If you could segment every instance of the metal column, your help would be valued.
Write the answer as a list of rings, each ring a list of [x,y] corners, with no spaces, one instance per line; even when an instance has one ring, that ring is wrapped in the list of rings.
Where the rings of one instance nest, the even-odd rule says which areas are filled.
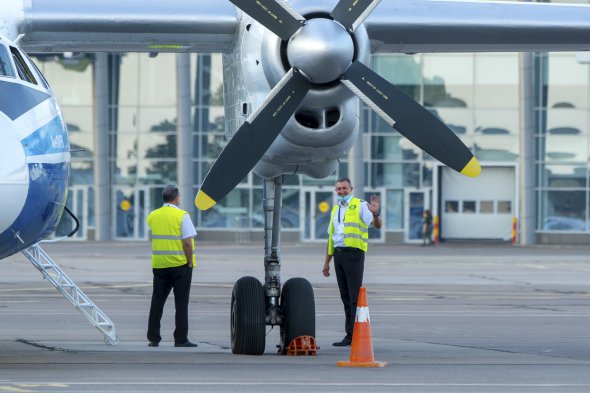
[[[178,184],[181,200],[181,209],[187,211],[192,218],[195,212],[194,198],[195,194],[193,187],[194,182],[193,167],[193,147],[192,134],[191,111],[190,63],[190,54],[183,53],[176,55],[177,81],[177,152],[178,178]]]
[[[95,207],[96,227],[95,240],[103,241],[111,239],[111,182],[109,156],[108,113],[108,69],[107,65],[108,57],[107,53],[96,53],[95,57],[93,70],[94,108],[94,128],[93,132],[94,142],[94,171]]]
[[[352,185],[354,187],[353,194],[356,198],[364,199],[364,187],[365,183],[364,172],[363,147],[363,138],[364,136],[362,130],[359,129],[356,142],[350,151],[348,157],[349,162],[348,165],[349,178],[351,179]]]
[[[535,128],[535,119],[534,115],[535,111],[535,88],[534,53],[520,53],[520,148],[519,161],[520,171],[519,190],[520,204],[519,213],[520,245],[532,245],[536,243],[536,222],[535,179],[535,138],[534,134]]]

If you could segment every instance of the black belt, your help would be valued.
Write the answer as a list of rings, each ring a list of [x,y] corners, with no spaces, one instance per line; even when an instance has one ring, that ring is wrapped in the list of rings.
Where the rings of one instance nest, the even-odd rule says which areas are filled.
[[[335,252],[362,252],[362,250],[357,248],[351,247],[336,247],[334,248]]]

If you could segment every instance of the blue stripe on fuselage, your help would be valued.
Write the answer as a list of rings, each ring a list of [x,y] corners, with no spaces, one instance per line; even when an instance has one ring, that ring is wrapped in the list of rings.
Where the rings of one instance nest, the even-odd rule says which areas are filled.
[[[68,162],[58,164],[29,164],[29,172],[30,180],[28,194],[23,209],[13,224],[0,235],[0,260],[32,245],[53,233],[57,226],[64,205],[66,201],[70,166]],[[15,232],[24,242],[24,246],[15,236]]]
[[[12,120],[16,119],[42,102],[50,98],[49,94],[37,90],[31,87],[21,84],[4,80],[0,80],[0,112],[2,112]]]
[[[25,150],[25,154],[28,156],[67,152],[70,148],[65,127],[59,115],[54,118],[54,119],[43,126],[21,141]]]

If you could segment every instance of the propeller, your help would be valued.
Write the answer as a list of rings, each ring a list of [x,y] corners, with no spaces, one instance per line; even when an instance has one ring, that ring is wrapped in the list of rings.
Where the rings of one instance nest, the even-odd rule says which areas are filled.
[[[225,196],[241,181],[263,156],[314,84],[332,83],[339,80],[388,123],[417,146],[444,164],[468,176],[475,177],[480,173],[480,165],[471,152],[448,127],[418,103],[363,64],[354,60],[355,47],[351,35],[381,0],[341,0],[330,15],[335,20],[320,18],[306,20],[282,0],[229,0],[283,40],[288,41],[287,52],[291,68],[278,84],[274,87],[258,110],[249,117],[230,140],[206,176],[195,200],[196,206],[201,210],[209,209]]]
[[[305,18],[296,12],[292,7],[282,0],[229,0],[235,5],[254,19],[285,41],[286,41],[301,27],[305,24]]]
[[[449,128],[429,111],[379,75],[360,62],[354,62],[343,75],[341,81],[391,126],[413,143],[436,159],[442,162],[451,168],[467,176],[476,177],[480,172],[479,164],[471,152]]]
[[[335,20],[342,24],[349,32],[354,32],[379,3],[382,0],[341,0],[336,6],[330,15]]]
[[[291,69],[275,87],[258,110],[251,115],[238,130],[222,152],[208,173],[196,197],[195,204],[201,210],[209,209],[228,193],[247,175],[270,146],[311,88],[311,83],[296,69]]]

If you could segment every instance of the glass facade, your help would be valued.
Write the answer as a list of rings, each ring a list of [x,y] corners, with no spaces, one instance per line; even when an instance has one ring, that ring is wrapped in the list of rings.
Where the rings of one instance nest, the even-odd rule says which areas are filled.
[[[588,180],[589,148],[589,68],[588,64],[577,62],[575,54],[552,53],[547,55],[538,55],[536,59],[539,68],[535,109],[539,125],[536,129],[536,153],[538,204],[538,218],[537,229],[543,231],[568,231],[585,232],[589,230],[588,223],[589,184]]]
[[[176,133],[177,111],[177,92],[176,57],[172,54],[161,54],[153,59],[144,54],[109,55],[109,117],[110,159],[117,237],[143,238],[145,232],[140,217],[160,204],[160,193],[163,185],[177,182]],[[520,147],[519,55],[515,53],[461,53],[457,54],[377,55],[372,58],[372,68],[444,121],[473,152],[482,163],[518,163]],[[590,154],[590,67],[574,53],[535,54],[535,142],[537,232],[590,232],[590,184],[589,180]],[[365,192],[380,192],[384,203],[384,223],[387,232],[403,232],[408,224],[404,218],[404,193],[411,189],[432,193],[435,162],[365,106],[360,109],[365,168]],[[67,120],[73,149],[81,149],[73,154],[72,186],[88,188],[88,228],[93,228],[93,123],[92,54],[68,59],[51,57],[37,58],[40,68],[51,84]],[[220,55],[195,55],[191,57],[191,95],[194,186],[196,190],[210,167],[225,145],[222,68]],[[250,173],[236,189],[211,210],[195,213],[194,220],[198,228],[261,231],[263,227],[262,180]],[[303,240],[310,232],[308,218],[310,191],[331,192],[335,180],[348,174],[348,157],[343,157],[336,174],[320,180],[299,176],[285,176],[283,196],[282,228],[287,231],[299,232]],[[589,1],[558,1],[581,3]]]

